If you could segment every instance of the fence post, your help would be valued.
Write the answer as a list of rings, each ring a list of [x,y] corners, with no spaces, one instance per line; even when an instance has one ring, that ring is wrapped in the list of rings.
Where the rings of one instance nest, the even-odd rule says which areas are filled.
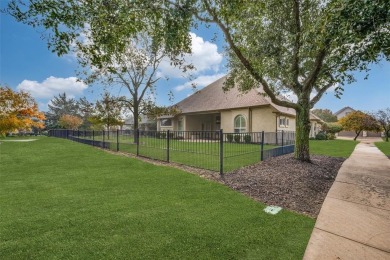
[[[105,147],[105,130],[102,130],[102,140],[103,140],[102,144],[103,148],[102,146],[103,150]]]
[[[117,129],[117,153],[119,150],[119,129]]]
[[[135,136],[137,148],[137,153],[136,151],[138,157],[139,155],[139,129],[136,129]]]
[[[223,151],[223,129],[221,129],[219,130],[219,134],[220,150],[220,174],[222,177],[223,173],[223,156],[224,158]]]
[[[284,130],[282,130],[282,144],[281,144],[283,148],[284,144]]]
[[[262,131],[261,136],[261,147],[260,160],[263,161],[264,159],[264,131]]]
[[[169,153],[170,147],[170,130],[167,130],[167,161],[169,164],[170,158],[170,151]]]
[[[92,136],[93,140],[92,145],[95,146],[95,139],[94,130],[92,130]]]
[[[66,139],[69,139],[69,130],[67,128],[66,133]]]

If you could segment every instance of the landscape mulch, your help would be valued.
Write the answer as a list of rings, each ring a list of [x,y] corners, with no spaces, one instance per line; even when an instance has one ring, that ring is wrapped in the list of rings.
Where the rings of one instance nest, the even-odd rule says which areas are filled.
[[[137,157],[138,158],[155,164],[172,166],[199,175],[203,177],[223,184],[254,199],[267,205],[279,206],[286,209],[316,218],[318,215],[324,200],[335,179],[342,164],[346,158],[340,158],[318,155],[311,155],[311,163],[298,161],[294,158],[292,154],[275,157],[253,165],[247,166],[221,176],[216,172],[172,163],[168,163]],[[130,154],[122,154],[128,156]]]

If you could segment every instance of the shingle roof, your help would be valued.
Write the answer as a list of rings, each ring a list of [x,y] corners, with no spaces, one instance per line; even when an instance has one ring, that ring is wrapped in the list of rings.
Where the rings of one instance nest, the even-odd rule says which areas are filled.
[[[240,108],[263,106],[272,106],[278,113],[294,116],[296,115],[295,110],[291,108],[288,108],[277,105],[272,102],[269,97],[264,96],[261,92],[261,88],[256,89],[252,89],[246,93],[239,92],[239,88],[235,87],[226,92],[223,91],[223,85],[226,79],[226,76],[219,79],[176,104],[178,108],[183,114],[190,113],[195,113],[216,111]],[[319,118],[312,114],[309,119],[321,121]]]
[[[348,109],[350,109],[354,111],[356,110],[348,106],[346,107],[345,107],[334,113],[335,116],[336,114],[336,116],[341,113],[345,110]]]

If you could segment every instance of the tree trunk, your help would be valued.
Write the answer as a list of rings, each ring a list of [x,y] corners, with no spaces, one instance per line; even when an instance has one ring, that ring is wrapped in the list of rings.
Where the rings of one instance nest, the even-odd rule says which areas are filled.
[[[388,142],[389,142],[389,140],[390,130],[386,131],[385,132],[385,139],[386,137],[385,141]]]
[[[354,139],[355,142],[356,140],[360,134],[362,130],[354,132],[356,133],[356,135]]]
[[[295,158],[301,161],[310,162],[309,143],[309,137],[311,128],[310,117],[310,108],[307,101],[307,104],[301,104],[301,108],[296,110],[296,127],[295,148],[295,152],[294,154]]]

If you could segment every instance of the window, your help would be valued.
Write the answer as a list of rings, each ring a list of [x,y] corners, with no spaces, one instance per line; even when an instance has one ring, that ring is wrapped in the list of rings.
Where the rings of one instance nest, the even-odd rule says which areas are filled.
[[[170,119],[161,119],[160,124],[162,126],[172,126],[172,120]]]
[[[279,126],[282,127],[288,127],[289,125],[289,119],[285,117],[279,117]]]
[[[246,121],[244,117],[245,116],[239,115],[235,117],[234,122],[234,131],[235,133],[239,133],[246,132]]]

